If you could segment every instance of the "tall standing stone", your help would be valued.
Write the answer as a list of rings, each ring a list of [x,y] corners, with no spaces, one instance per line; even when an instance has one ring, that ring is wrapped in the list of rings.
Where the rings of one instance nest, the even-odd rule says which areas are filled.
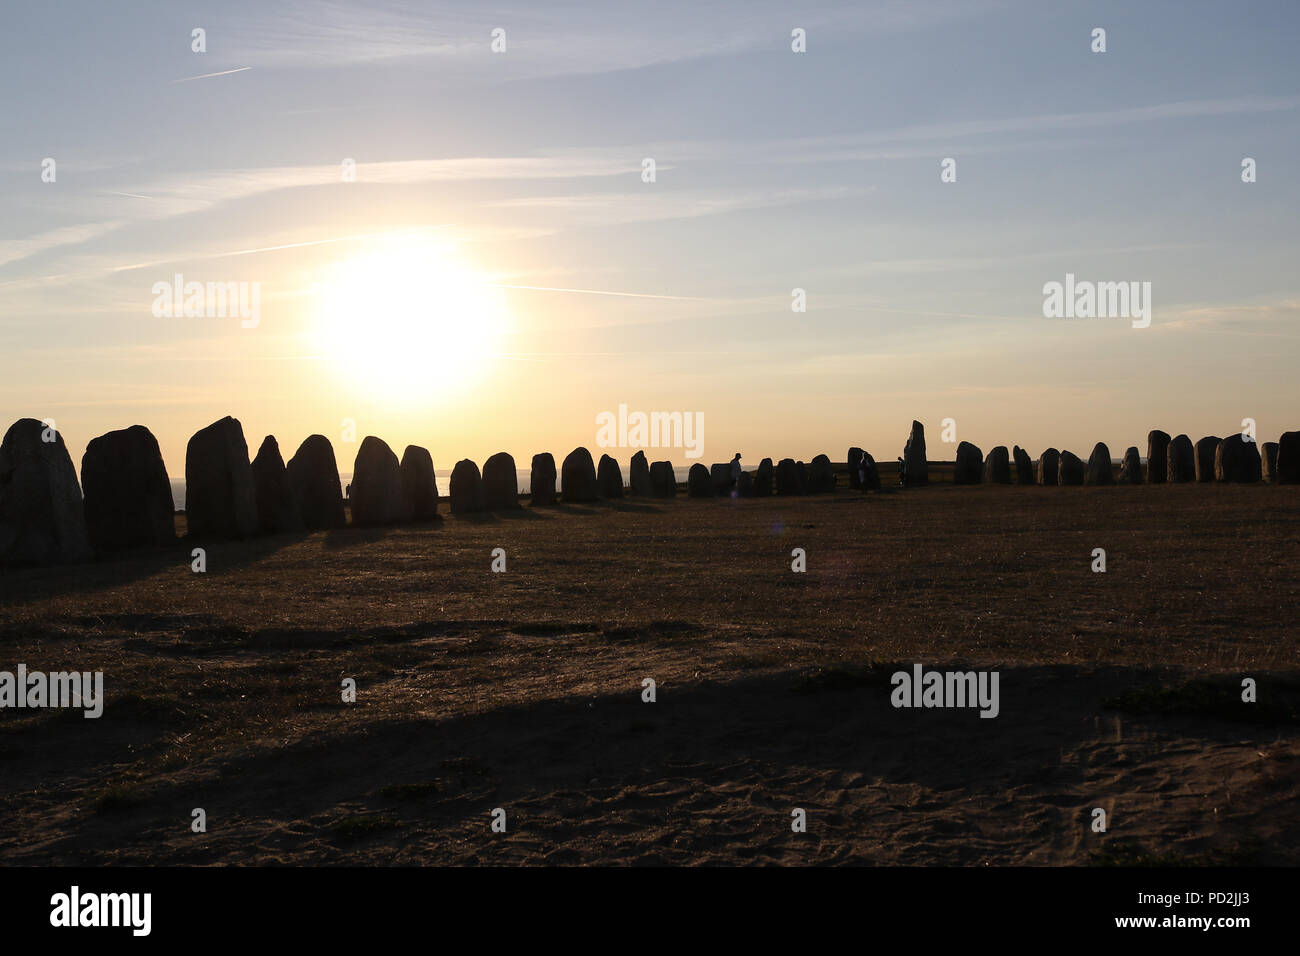
[[[657,461],[650,466],[650,476],[654,497],[661,498],[674,498],[677,493],[677,484],[674,470],[671,461]]]
[[[1166,478],[1169,483],[1189,483],[1196,481],[1196,463],[1194,447],[1189,437],[1184,434],[1180,434],[1171,441],[1168,446]]]
[[[302,521],[287,478],[286,469],[276,439],[268,434],[264,440],[250,466],[259,531],[264,534],[272,534],[302,529]]]
[[[1111,485],[1115,484],[1111,455],[1107,445],[1099,441],[1095,446],[1090,456],[1085,474],[1085,484],[1090,486]]]
[[[905,485],[910,486],[923,486],[928,484],[928,465],[923,425],[918,421],[913,420],[912,428],[904,449],[904,460],[906,468],[906,478]]]
[[[346,518],[339,474],[332,445],[326,437],[316,434],[304,440],[286,466],[286,478],[292,492],[304,527],[309,530],[326,530],[345,527]]]
[[[1256,441],[1246,441],[1240,433],[1234,433],[1221,441],[1216,451],[1215,466],[1215,481],[1247,483],[1260,481],[1262,475],[1261,458]]]
[[[777,465],[775,477],[776,481],[776,494],[781,495],[798,495],[804,493],[800,479],[797,464],[793,459],[787,458],[781,460]]]
[[[57,431],[34,419],[20,419],[9,428],[0,444],[0,564],[49,564],[85,561],[93,557],[88,537],[82,496],[74,466],[61,436]]]
[[[1218,446],[1222,439],[1217,437],[1209,436],[1196,441],[1194,448],[1195,458],[1195,480],[1199,483],[1210,482],[1214,481],[1215,462]]]
[[[1076,486],[1084,484],[1085,468],[1084,464],[1079,458],[1069,451],[1062,451],[1059,458],[1058,479],[1058,486]]]
[[[834,473],[832,464],[826,454],[819,454],[810,462],[809,477],[809,487],[812,494],[834,493],[836,483],[836,477]]]
[[[862,459],[865,475],[862,485],[863,492],[874,491],[879,491],[881,487],[881,478],[877,464],[872,456],[864,450]]]
[[[1119,484],[1143,484],[1143,476],[1140,453],[1136,446],[1130,446],[1127,450],[1120,469],[1118,480]]]
[[[1045,486],[1058,486],[1060,452],[1053,448],[1048,448],[1039,456],[1037,470],[1037,484]]]
[[[629,483],[629,491],[632,495],[649,497],[654,495],[654,488],[649,465],[644,451],[637,451],[632,457],[630,464]]]
[[[758,497],[767,497],[773,495],[774,467],[771,457],[762,459],[755,473],[753,488],[753,496]]]
[[[450,510],[452,514],[468,514],[484,512],[487,508],[487,499],[482,476],[476,463],[469,459],[462,459],[454,466],[449,482]]]
[[[1264,481],[1272,483],[1276,481],[1279,442],[1266,442],[1261,445],[1261,476]]]
[[[730,497],[733,483],[731,473],[731,466],[727,463],[715,463],[709,468],[710,480],[714,495],[721,497]]]
[[[864,452],[861,448],[854,446],[849,448],[847,458],[847,462],[849,474],[849,486],[850,490],[861,490],[861,482],[859,476],[859,465],[862,459]]]
[[[953,479],[954,484],[970,485],[982,483],[984,470],[984,457],[981,449],[968,441],[961,441],[956,449]]]
[[[985,462],[985,481],[994,484],[1011,484],[1011,478],[1009,454],[1006,446],[996,446],[989,453]]]
[[[155,437],[144,426],[135,425],[125,429],[109,432],[90,441],[83,457],[81,475],[86,524],[90,543],[96,552],[106,553],[125,549],[166,545],[175,542],[174,501],[167,472]]]
[[[610,500],[624,497],[624,486],[621,468],[616,460],[608,455],[602,455],[598,466],[597,479],[601,497]]]
[[[421,446],[408,445],[405,449],[399,466],[401,478],[405,513],[413,520],[422,521],[437,517],[438,501],[438,490],[434,465],[430,452]]]
[[[703,464],[697,462],[692,465],[688,473],[688,496],[694,498],[709,498],[714,497],[714,491],[709,471]]]
[[[1279,438],[1276,471],[1276,481],[1280,484],[1300,484],[1300,432],[1290,431],[1282,434]]]
[[[556,468],[553,456],[549,453],[534,454],[531,462],[530,481],[531,506],[548,506],[556,504]]]
[[[247,445],[239,421],[228,416],[196,432],[188,442],[186,458],[186,514],[188,534],[196,538],[230,539],[247,537],[257,533],[258,522]]]
[[[595,464],[589,451],[584,447],[577,447],[564,460],[561,471],[561,488],[563,499],[566,503],[577,502],[595,502],[599,497]]]
[[[1026,451],[1016,444],[1013,449],[1013,457],[1016,475],[1016,484],[1021,485],[1035,485],[1035,476],[1033,463]]]
[[[507,511],[521,508],[518,497],[518,476],[515,461],[509,453],[500,452],[489,457],[482,470],[482,480],[486,509],[497,511]]]
[[[1171,436],[1161,430],[1151,430],[1148,435],[1147,468],[1147,482],[1153,484],[1166,482],[1168,477],[1168,450],[1171,440]]]
[[[410,516],[406,509],[399,459],[386,443],[376,436],[365,436],[355,458],[350,494],[351,518],[353,526],[378,526],[408,520]]]

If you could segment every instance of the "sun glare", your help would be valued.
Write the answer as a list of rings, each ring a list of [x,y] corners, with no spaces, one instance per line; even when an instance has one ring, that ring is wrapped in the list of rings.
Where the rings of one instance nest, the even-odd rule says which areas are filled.
[[[451,249],[429,242],[392,243],[334,264],[318,286],[316,330],[321,351],[335,364],[341,377],[369,397],[415,405],[468,384],[486,372],[506,325],[507,315],[503,292],[461,261]]]

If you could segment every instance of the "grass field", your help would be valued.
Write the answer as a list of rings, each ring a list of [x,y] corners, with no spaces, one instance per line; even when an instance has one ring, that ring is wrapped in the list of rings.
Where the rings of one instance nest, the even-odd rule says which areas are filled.
[[[1039,864],[1300,863],[1300,494],[1292,487],[1201,485],[1092,488],[936,487],[798,498],[641,501],[550,508],[381,530],[359,529],[208,545],[206,574],[191,573],[189,545],[80,567],[5,570],[0,598],[0,669],[104,671],[107,703],[98,721],[67,711],[0,711],[0,861],[7,863],[710,863]],[[917,663],[999,670],[1001,714],[890,707],[890,673]],[[1258,681],[1258,703],[1240,702],[1241,678]],[[791,832],[792,809],[807,810],[807,833]],[[356,679],[357,703],[340,701],[343,679]],[[507,832],[492,833],[490,811],[506,810]],[[792,549],[806,550],[807,572],[791,572]],[[207,833],[191,832],[192,809],[206,811]],[[491,572],[493,548],[506,549],[506,573]],[[1107,833],[1089,829],[1095,807],[1108,814]],[[645,677],[657,681],[657,702],[641,701]],[[1092,572],[1094,548],[1106,549],[1106,573]]]

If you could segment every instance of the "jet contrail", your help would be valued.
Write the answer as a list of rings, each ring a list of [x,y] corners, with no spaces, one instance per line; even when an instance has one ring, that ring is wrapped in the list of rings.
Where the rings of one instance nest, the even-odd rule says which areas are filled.
[[[251,70],[251,67],[245,67],[236,69],[183,78],[173,81],[173,83],[178,83],[207,78],[225,75]]]
[[[657,299],[707,301],[704,297],[665,295],[599,290],[568,288],[542,287],[522,285],[514,285],[498,283],[489,283],[492,287],[508,289],[584,294],[589,294]]]

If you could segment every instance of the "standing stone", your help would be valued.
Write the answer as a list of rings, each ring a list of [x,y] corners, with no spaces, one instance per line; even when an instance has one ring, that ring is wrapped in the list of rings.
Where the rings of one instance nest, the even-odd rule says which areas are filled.
[[[186,510],[188,535],[197,538],[241,538],[253,535],[259,527],[247,447],[239,421],[228,416],[199,431],[188,441],[186,459]]]
[[[598,488],[595,464],[589,451],[584,447],[577,447],[564,460],[561,471],[561,488],[563,499],[566,503],[577,502],[593,502],[598,500]]]
[[[165,545],[175,542],[174,502],[169,480],[157,441],[146,427],[137,425],[111,432],[90,440],[83,456],[81,475],[86,526],[90,543],[96,552],[106,553],[124,549]]]
[[[879,491],[881,487],[881,478],[877,464],[872,456],[868,453],[864,451],[863,456],[863,462],[865,465],[865,478],[862,484],[862,489],[864,492],[871,491]]]
[[[688,473],[688,496],[694,498],[707,498],[714,497],[714,491],[709,471],[703,464],[698,462],[692,465]]]
[[[1111,485],[1115,484],[1111,455],[1107,445],[1099,441],[1094,447],[1089,459],[1085,475],[1085,484],[1092,486]]]
[[[476,463],[468,458],[457,462],[450,477],[449,486],[450,509],[452,514],[468,514],[484,512],[487,508],[486,494],[482,476]]]
[[[1167,465],[1166,478],[1169,483],[1187,483],[1196,481],[1195,451],[1190,438],[1182,433],[1170,442],[1167,452]]]
[[[1062,451],[1059,457],[1058,486],[1075,486],[1084,484],[1085,470],[1084,464],[1079,458],[1069,451]]]
[[[761,460],[754,477],[753,488],[753,496],[758,497],[767,497],[773,494],[774,471],[773,460],[769,457]]]
[[[1119,484],[1143,484],[1143,475],[1139,449],[1135,446],[1130,446],[1127,450],[1120,469],[1118,480]]]
[[[1037,484],[1045,486],[1054,486],[1058,485],[1060,453],[1055,448],[1047,448],[1038,459],[1037,474]]]
[[[735,493],[736,497],[749,498],[754,497],[754,483],[752,473],[742,471],[741,476],[736,480]]]
[[[1217,437],[1209,436],[1196,441],[1194,448],[1195,458],[1195,479],[1198,483],[1211,482],[1215,480],[1215,462],[1218,446],[1222,439]]]
[[[923,486],[928,484],[928,466],[923,425],[918,421],[913,420],[911,432],[905,446],[904,455],[904,460],[906,468],[906,486]]]
[[[654,495],[654,488],[649,465],[644,451],[638,451],[633,456],[630,463],[629,491],[632,495],[649,497]]]
[[[412,520],[423,521],[437,517],[438,491],[434,466],[430,452],[421,446],[408,445],[405,449],[400,464],[400,471],[405,512]]]
[[[1160,430],[1151,430],[1148,435],[1147,470],[1147,482],[1153,484],[1166,482],[1168,477],[1168,450],[1171,440],[1171,436]]]
[[[389,524],[409,519],[410,515],[406,510],[399,462],[395,454],[383,440],[372,435],[363,439],[354,462],[353,477],[350,487],[351,517],[353,526],[372,526]]]
[[[810,484],[808,470],[803,460],[796,461],[796,471],[799,484],[799,493],[805,495],[810,493]]]
[[[834,473],[832,464],[826,454],[819,454],[811,462],[809,472],[809,486],[810,492],[815,494],[826,493],[833,493],[836,485],[836,477]]]
[[[601,497],[607,499],[618,499],[624,497],[624,490],[623,479],[620,467],[615,459],[608,455],[602,455],[598,468],[597,481]]]
[[[677,484],[674,470],[670,461],[660,461],[653,463],[650,467],[650,476],[654,498],[674,498],[677,493]]]
[[[1240,433],[1235,433],[1221,441],[1216,451],[1215,466],[1215,481],[1248,483],[1261,481],[1262,471],[1260,453],[1256,442],[1245,440]]]
[[[1278,442],[1266,442],[1261,447],[1262,454],[1261,465],[1261,476],[1264,481],[1272,483],[1276,481],[1277,467],[1277,461],[1279,446]]]
[[[491,456],[485,463],[482,472],[482,481],[486,509],[491,510],[506,511],[521,508],[518,497],[518,477],[515,461],[511,455],[503,451]]]
[[[286,466],[286,478],[294,498],[304,527],[308,530],[325,530],[345,527],[346,518],[340,480],[335,457],[330,440],[319,434],[306,438]]]
[[[978,484],[983,481],[984,465],[984,457],[981,449],[970,442],[961,441],[956,450],[953,483],[958,484]]]
[[[849,474],[849,486],[850,490],[861,490],[861,482],[859,476],[859,465],[864,454],[863,449],[855,446],[849,448],[847,459]]]
[[[1300,432],[1293,431],[1284,433],[1279,437],[1276,470],[1276,481],[1280,484],[1300,484]]]
[[[287,478],[286,469],[276,439],[267,435],[250,466],[259,531],[264,534],[271,534],[302,529],[302,522]]]
[[[0,564],[49,564],[85,561],[92,557],[81,493],[75,468],[60,434],[36,419],[20,419],[8,429],[0,446]]]
[[[1016,444],[1013,449],[1013,457],[1016,474],[1016,484],[1021,485],[1035,485],[1034,465],[1026,451]]]
[[[531,506],[548,506],[556,504],[556,468],[553,456],[549,453],[534,454],[531,462],[530,481]]]
[[[715,463],[710,468],[710,480],[714,496],[731,497],[732,485],[731,468],[730,464]]]
[[[984,464],[985,468],[984,478],[987,483],[998,484],[1011,484],[1010,456],[1008,450],[1005,446],[997,446],[989,452]]]
[[[796,462],[792,459],[787,458],[781,460],[777,466],[775,475],[776,481],[776,494],[781,495],[796,495],[803,494],[803,491]]]

